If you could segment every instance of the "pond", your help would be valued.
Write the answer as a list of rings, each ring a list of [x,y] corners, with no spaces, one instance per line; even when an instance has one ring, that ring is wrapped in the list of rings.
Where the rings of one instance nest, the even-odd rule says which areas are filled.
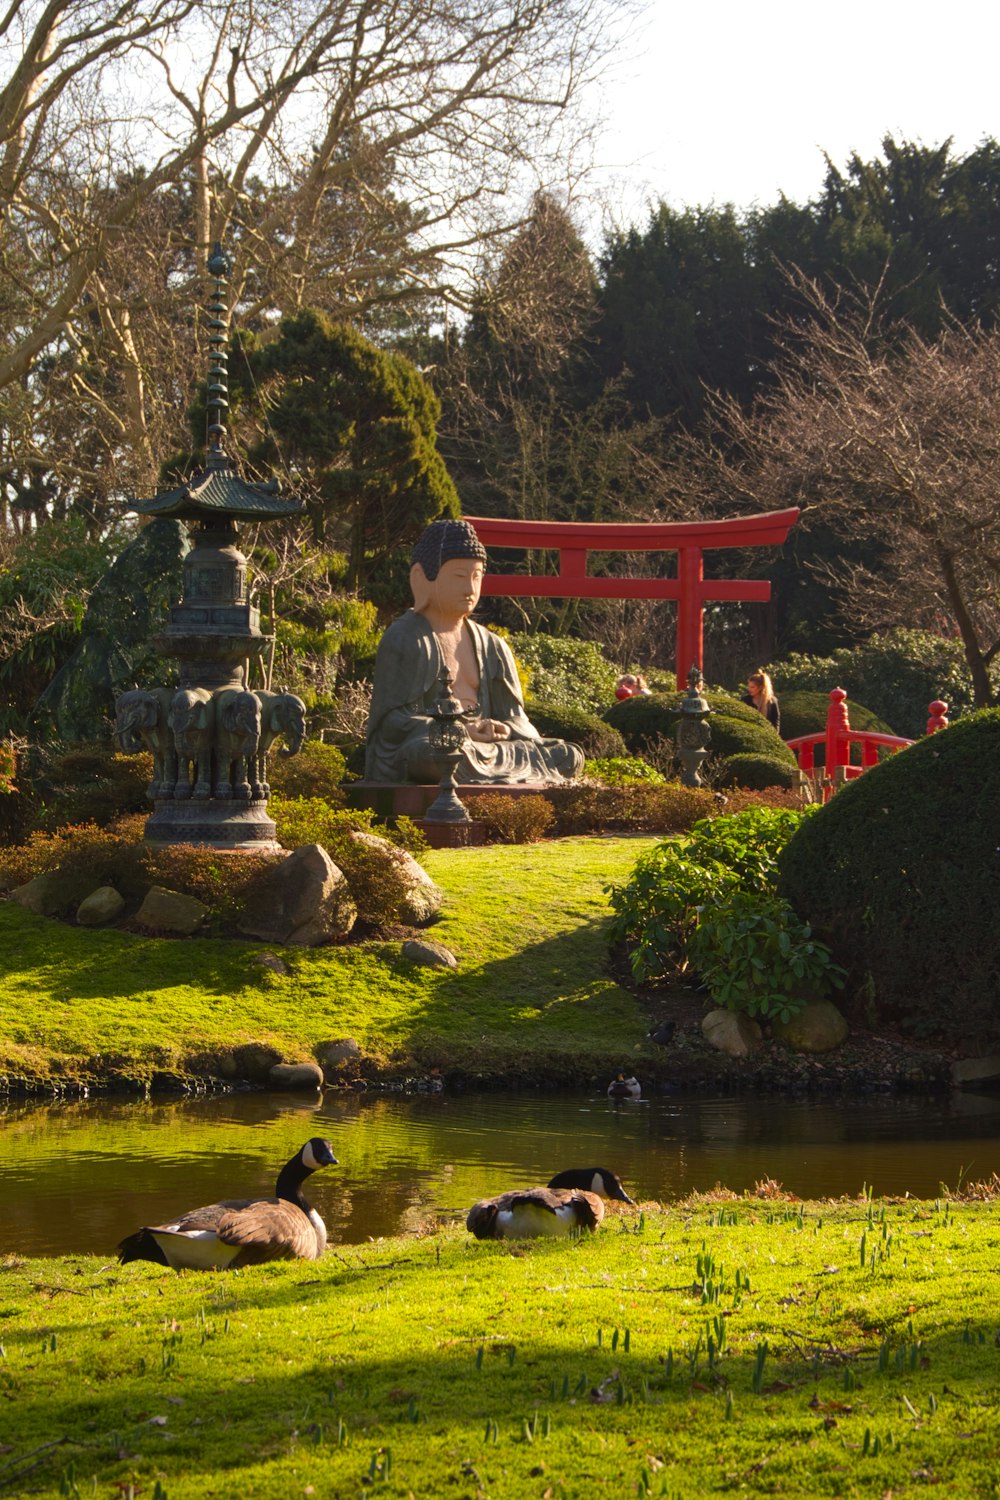
[[[987,1178],[1000,1166],[1000,1097],[968,1093],[852,1099],[698,1098],[668,1096],[615,1105],[602,1096],[574,1093],[402,1095],[329,1091],[321,1098],[255,1093],[150,1101],[97,1100],[0,1106],[0,1252],[33,1255],[88,1253],[107,1256],[126,1232],[220,1197],[271,1194],[278,1169],[311,1134],[330,1138],[341,1165],[314,1176],[307,1193],[327,1221],[332,1243],[352,1243],[417,1228],[442,1214],[461,1218],[475,1198],[542,1181],[570,1166],[607,1165],[618,1171],[635,1198],[669,1200],[722,1183],[739,1193],[770,1177],[801,1197],[856,1195],[867,1185],[877,1194],[934,1197],[942,1184]]]

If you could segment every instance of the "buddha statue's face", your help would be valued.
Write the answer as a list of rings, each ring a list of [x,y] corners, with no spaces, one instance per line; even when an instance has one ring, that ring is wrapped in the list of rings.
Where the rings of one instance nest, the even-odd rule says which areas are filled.
[[[434,581],[428,581],[421,565],[416,563],[411,569],[410,580],[415,609],[422,613],[432,612],[440,620],[459,620],[473,612],[479,600],[485,566],[477,559],[455,558],[443,562]]]

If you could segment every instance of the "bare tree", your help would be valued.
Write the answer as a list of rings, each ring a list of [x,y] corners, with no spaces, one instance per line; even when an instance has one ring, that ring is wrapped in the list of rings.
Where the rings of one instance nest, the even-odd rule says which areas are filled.
[[[803,525],[818,520],[856,541],[868,542],[869,563],[850,566],[832,559],[857,621],[872,628],[897,624],[951,624],[961,636],[978,706],[993,703],[988,667],[1000,649],[1000,614],[996,604],[1000,572],[1000,507],[996,494],[1000,467],[1000,334],[953,324],[935,341],[924,340],[905,324],[888,324],[879,314],[879,291],[829,294],[817,283],[796,277],[809,316],[783,326],[774,384],[747,415],[734,402],[718,401],[714,409],[725,438],[715,451],[716,473],[730,499],[762,509],[791,503],[803,506]]]
[[[248,320],[315,304],[363,325],[386,306],[465,296],[463,281],[484,237],[511,227],[514,184],[566,175],[578,91],[607,53],[608,18],[631,0],[185,0],[11,0],[0,21],[0,418],[12,433],[25,392],[48,361],[47,382],[30,390],[38,462],[70,464],[43,442],[45,409],[74,399],[90,412],[99,453],[80,460],[87,474],[124,462],[127,481],[149,483],[191,368],[175,346],[197,296],[193,284],[213,238],[224,237],[235,255],[233,294]]]

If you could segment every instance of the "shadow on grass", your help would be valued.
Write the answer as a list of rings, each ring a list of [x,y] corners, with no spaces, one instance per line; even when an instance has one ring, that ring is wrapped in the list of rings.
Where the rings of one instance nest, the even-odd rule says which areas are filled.
[[[645,1036],[646,1022],[634,997],[618,985],[611,972],[604,920],[530,944],[507,956],[489,960],[476,967],[442,972],[431,990],[425,992],[413,1010],[409,1040],[416,1047],[435,1038],[442,1042],[504,1047],[514,1052],[547,1049],[603,1054],[623,1059]]]

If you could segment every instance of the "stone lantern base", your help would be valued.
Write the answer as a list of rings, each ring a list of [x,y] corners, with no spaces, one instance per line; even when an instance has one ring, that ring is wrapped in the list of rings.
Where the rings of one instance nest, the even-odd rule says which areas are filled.
[[[266,802],[239,802],[211,799],[184,801],[156,798],[155,811],[146,824],[144,837],[147,845],[162,846],[186,843],[211,847],[222,851],[283,852],[277,839],[275,823],[268,816]]]

